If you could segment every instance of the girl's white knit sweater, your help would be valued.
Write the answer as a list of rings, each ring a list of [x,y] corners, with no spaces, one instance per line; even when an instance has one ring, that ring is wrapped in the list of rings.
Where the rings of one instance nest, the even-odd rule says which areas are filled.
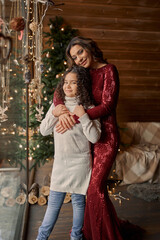
[[[92,162],[90,146],[90,142],[95,143],[99,140],[101,133],[101,126],[99,120],[90,120],[88,114],[86,113],[81,117],[79,118],[80,124],[75,124],[73,128],[69,130],[62,134],[55,131],[55,127],[58,121],[58,118],[53,116],[52,112],[55,106],[52,104],[45,117],[41,123],[40,128],[41,134],[45,136],[54,133],[54,148],[55,150],[54,161],[51,178],[51,184],[50,189],[56,191],[63,192],[67,192],[81,194],[86,194],[91,176]],[[78,103],[75,97],[65,97],[65,104],[71,113]]]

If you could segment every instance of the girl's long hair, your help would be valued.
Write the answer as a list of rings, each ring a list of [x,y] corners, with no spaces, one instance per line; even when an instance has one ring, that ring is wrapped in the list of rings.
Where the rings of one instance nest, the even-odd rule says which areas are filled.
[[[86,38],[78,36],[71,39],[71,40],[68,45],[66,49],[66,55],[69,68],[70,67],[72,67],[75,63],[70,54],[70,51],[72,47],[76,45],[80,45],[83,48],[88,52],[89,52],[95,61],[102,63],[107,63],[107,60],[103,58],[103,53],[97,45],[97,43],[90,38]]]
[[[68,69],[67,69],[61,79],[61,80],[57,86],[56,91],[56,96],[57,98],[62,100],[65,101],[65,95],[63,89],[64,82],[66,77],[68,73],[75,73],[77,77],[77,92],[76,96],[78,101],[78,104],[82,104],[86,110],[89,106],[93,105],[92,88],[91,78],[90,75],[89,70],[83,67],[77,66],[75,65]]]

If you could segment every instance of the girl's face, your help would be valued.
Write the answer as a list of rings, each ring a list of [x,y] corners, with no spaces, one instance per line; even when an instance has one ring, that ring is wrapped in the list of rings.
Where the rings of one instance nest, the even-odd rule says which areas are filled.
[[[77,78],[76,73],[73,73],[71,72],[67,74],[64,80],[63,88],[64,94],[65,92],[65,96],[70,97],[75,97],[77,92]]]
[[[72,46],[70,50],[70,54],[72,58],[76,65],[78,65],[86,68],[91,67],[91,66],[93,62],[93,60],[91,54],[85,49],[81,46],[79,45],[76,45]]]

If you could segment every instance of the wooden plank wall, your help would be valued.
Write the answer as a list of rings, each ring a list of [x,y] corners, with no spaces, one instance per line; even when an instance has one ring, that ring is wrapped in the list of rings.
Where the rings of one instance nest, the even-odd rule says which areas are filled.
[[[44,22],[44,31],[49,31],[49,27],[47,25],[49,18],[53,18],[55,16],[62,16],[66,23],[79,30],[79,34],[83,36],[93,38],[98,44],[103,51],[105,56],[109,62],[115,64],[118,69],[120,77],[120,94],[117,112],[118,114],[118,121],[160,121],[160,38],[160,0],[77,0],[64,0],[65,5],[61,7],[63,11],[56,11],[53,7],[49,7]],[[61,3],[58,0],[54,3]]]

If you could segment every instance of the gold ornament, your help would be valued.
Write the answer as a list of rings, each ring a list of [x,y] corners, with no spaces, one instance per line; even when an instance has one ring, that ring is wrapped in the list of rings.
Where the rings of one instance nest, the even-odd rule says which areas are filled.
[[[44,109],[43,106],[40,108],[36,107],[36,109],[38,113],[36,114],[35,115],[35,116],[37,120],[37,121],[41,122],[43,117],[41,116],[44,114],[43,109]]]
[[[38,96],[41,96],[39,97],[43,98],[42,90],[45,85],[43,84],[45,83],[40,83],[42,84],[38,84],[37,92]]]
[[[33,31],[31,32],[36,32],[38,28],[38,26],[36,22],[33,22],[29,24],[29,28]]]
[[[8,120],[8,117],[5,113],[6,110],[7,112],[8,108],[9,107],[2,108],[0,105],[0,122],[3,122]]]

